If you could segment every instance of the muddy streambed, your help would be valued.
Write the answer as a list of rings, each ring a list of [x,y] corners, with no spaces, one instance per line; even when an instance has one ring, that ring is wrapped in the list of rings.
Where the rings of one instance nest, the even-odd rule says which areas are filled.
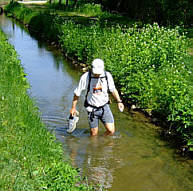
[[[77,108],[80,113],[80,119],[77,130],[71,135],[65,134],[66,124],[66,120],[68,117],[72,99],[73,91],[77,85],[81,73],[74,68],[71,64],[65,60],[59,50],[57,50],[34,38],[20,26],[4,16],[0,16],[0,27],[8,36],[10,43],[14,45],[23,66],[28,76],[27,77],[31,85],[29,92],[36,102],[41,112],[41,116],[48,129],[54,133],[63,146],[64,150],[64,155],[68,157],[73,165],[80,168],[82,174],[87,176],[89,181],[95,184],[101,184],[106,190],[115,191],[189,191],[193,189],[193,164],[191,160],[186,160],[177,155],[174,150],[168,143],[161,140],[155,126],[152,125],[142,114],[125,112],[121,113],[117,109],[116,104],[112,104],[111,107],[114,114],[116,125],[116,132],[114,136],[108,137],[101,136],[105,132],[104,128],[100,124],[100,136],[92,138],[89,135],[87,115],[83,107],[84,96],[81,97]]]

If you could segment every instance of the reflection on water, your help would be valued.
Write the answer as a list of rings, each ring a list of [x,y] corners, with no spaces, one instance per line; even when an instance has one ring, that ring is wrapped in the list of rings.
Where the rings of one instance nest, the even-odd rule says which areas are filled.
[[[48,129],[54,133],[63,146],[65,155],[68,155],[73,165],[80,168],[82,174],[87,176],[89,181],[95,184],[99,184],[107,190],[118,191],[118,190],[141,191],[190,191],[193,187],[192,161],[184,160],[175,154],[174,150],[165,142],[160,139],[155,127],[148,122],[140,113],[118,112],[116,104],[112,104],[111,107],[114,114],[116,125],[116,134],[110,137],[101,136],[105,130],[100,124],[100,135],[97,137],[90,137],[88,127],[87,114],[82,106],[84,101],[84,96],[81,97],[78,106],[78,110],[81,114],[76,131],[70,135],[66,133],[67,124],[67,120],[71,106],[73,91],[77,85],[81,73],[77,71],[68,63],[63,59],[62,55],[59,51],[36,40],[32,37],[22,28],[3,16],[0,16],[0,22],[1,28],[8,36],[10,41],[15,47],[27,74],[28,79],[31,85],[30,94],[35,100],[41,112],[41,116]]]

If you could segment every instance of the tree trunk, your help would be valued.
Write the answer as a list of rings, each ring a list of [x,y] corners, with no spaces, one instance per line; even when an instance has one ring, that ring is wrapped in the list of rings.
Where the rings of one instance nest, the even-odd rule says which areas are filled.
[[[77,1],[79,0],[74,0],[73,8],[74,6],[74,9],[77,5]]]
[[[119,0],[116,7],[116,10],[120,10],[120,7],[122,3],[122,0]]]
[[[66,7],[68,7],[69,3],[69,2],[70,1],[66,0]]]
[[[49,0],[50,5],[52,2],[52,0]]]
[[[63,0],[59,0],[59,5],[63,4],[62,3],[61,1]]]

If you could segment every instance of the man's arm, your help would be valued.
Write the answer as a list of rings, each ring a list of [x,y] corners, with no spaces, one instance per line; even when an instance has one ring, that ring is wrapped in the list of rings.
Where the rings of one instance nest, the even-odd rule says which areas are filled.
[[[74,91],[74,95],[72,103],[72,107],[70,111],[70,114],[73,115],[74,115],[76,111],[76,107],[79,97],[80,96],[82,91],[86,89],[87,85],[88,72],[87,72],[81,76],[78,86]]]
[[[117,103],[121,102],[121,100],[118,92],[116,88],[112,93],[113,97],[116,99]]]
[[[74,115],[76,111],[76,106],[79,98],[78,95],[77,97],[75,93],[73,99],[72,103],[72,107],[70,111],[70,114],[73,116]]]
[[[113,97],[117,100],[119,110],[122,112],[124,110],[124,106],[121,99],[120,98],[119,94],[116,88],[115,89],[112,93]]]

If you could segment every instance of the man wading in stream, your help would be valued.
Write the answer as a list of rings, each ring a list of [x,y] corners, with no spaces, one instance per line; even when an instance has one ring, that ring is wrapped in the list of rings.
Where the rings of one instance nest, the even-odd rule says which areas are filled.
[[[106,129],[105,135],[111,135],[115,132],[115,128],[113,115],[109,106],[109,98],[108,91],[111,92],[114,97],[117,101],[119,110],[122,111],[124,110],[124,106],[116,88],[115,89],[114,81],[111,74],[110,73],[105,71],[104,68],[104,64],[103,60],[99,59],[95,59],[92,63],[92,67],[91,71],[85,73],[81,76],[78,87],[74,90],[74,95],[72,103],[72,107],[70,111],[70,115],[74,116],[76,112],[76,107],[78,99],[84,89],[86,92],[86,94],[84,106],[85,106],[88,113],[88,117],[89,121],[91,135],[96,136],[98,133],[99,120],[101,120],[103,123]]]

